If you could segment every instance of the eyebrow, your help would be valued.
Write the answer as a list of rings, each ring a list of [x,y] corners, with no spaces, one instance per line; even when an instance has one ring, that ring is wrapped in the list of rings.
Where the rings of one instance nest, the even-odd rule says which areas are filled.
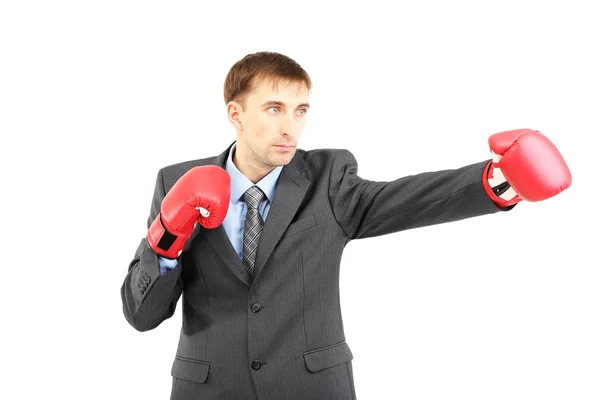
[[[285,103],[284,103],[280,101],[267,101],[260,106],[262,107],[271,106],[273,105],[280,106],[285,108],[286,107]],[[302,107],[304,107],[308,109],[311,106],[307,103],[302,103],[297,106],[297,108]]]

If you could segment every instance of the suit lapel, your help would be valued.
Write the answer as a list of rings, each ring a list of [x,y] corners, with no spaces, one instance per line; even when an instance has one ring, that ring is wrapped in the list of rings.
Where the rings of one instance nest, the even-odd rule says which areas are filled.
[[[205,229],[205,236],[213,247],[218,255],[228,268],[235,276],[249,287],[251,286],[252,281],[249,275],[225,231],[223,225],[221,225],[213,229]]]
[[[277,181],[275,194],[259,239],[254,272],[254,281],[257,279],[273,250],[296,213],[308,189],[310,182],[303,174],[306,169],[306,164],[297,151],[291,162],[283,167],[280,175]],[[218,227],[213,229],[203,229],[206,237],[224,263],[237,278],[249,287],[252,285],[252,281],[242,262],[230,241],[222,224]],[[225,151],[211,160],[209,164],[215,165],[225,168],[226,162],[230,149],[235,142],[233,141]],[[198,233],[200,228],[198,224],[188,241],[188,245]]]
[[[257,280],[273,250],[279,241],[283,233],[296,213],[308,189],[310,182],[302,173],[306,168],[306,164],[297,152],[290,163],[284,166],[278,179],[274,198],[266,218],[259,240],[255,262],[254,273],[254,280]]]

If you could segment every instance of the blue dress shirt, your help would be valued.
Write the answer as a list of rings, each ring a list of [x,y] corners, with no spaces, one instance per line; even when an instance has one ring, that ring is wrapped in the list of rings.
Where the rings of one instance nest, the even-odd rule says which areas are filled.
[[[239,257],[243,260],[243,232],[247,210],[247,206],[244,200],[243,195],[248,189],[255,185],[250,180],[239,171],[233,162],[233,156],[235,152],[236,142],[230,149],[225,168],[231,179],[231,190],[230,203],[227,214],[223,222],[224,229]],[[259,205],[259,211],[264,221],[265,221],[275,193],[276,184],[283,166],[278,166],[259,181],[256,185],[265,193],[266,197]],[[162,276],[172,270],[178,264],[178,259],[172,260],[159,256],[160,272]]]

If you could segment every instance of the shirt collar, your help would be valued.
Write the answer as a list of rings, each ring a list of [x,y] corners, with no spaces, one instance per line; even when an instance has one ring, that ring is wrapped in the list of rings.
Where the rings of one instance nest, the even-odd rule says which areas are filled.
[[[240,172],[233,162],[233,156],[237,143],[234,143],[230,149],[226,164],[226,170],[229,174],[231,179],[231,200],[233,204],[239,201],[244,201],[242,197],[245,192],[251,187],[255,185],[244,175]],[[276,183],[282,170],[283,166],[278,166],[259,181],[256,185],[261,189],[268,199],[270,203],[272,203],[275,192]]]

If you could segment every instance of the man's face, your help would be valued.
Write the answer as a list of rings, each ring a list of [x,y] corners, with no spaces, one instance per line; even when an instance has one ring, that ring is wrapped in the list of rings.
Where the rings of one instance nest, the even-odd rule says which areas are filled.
[[[238,125],[236,152],[240,149],[241,155],[255,168],[271,168],[288,164],[294,156],[298,142],[306,123],[306,116],[308,109],[308,91],[306,85],[302,82],[293,82],[281,79],[275,87],[273,80],[265,80],[247,97],[245,108],[242,112],[241,107],[237,107],[239,124]],[[276,145],[287,145],[291,147],[281,147]]]

